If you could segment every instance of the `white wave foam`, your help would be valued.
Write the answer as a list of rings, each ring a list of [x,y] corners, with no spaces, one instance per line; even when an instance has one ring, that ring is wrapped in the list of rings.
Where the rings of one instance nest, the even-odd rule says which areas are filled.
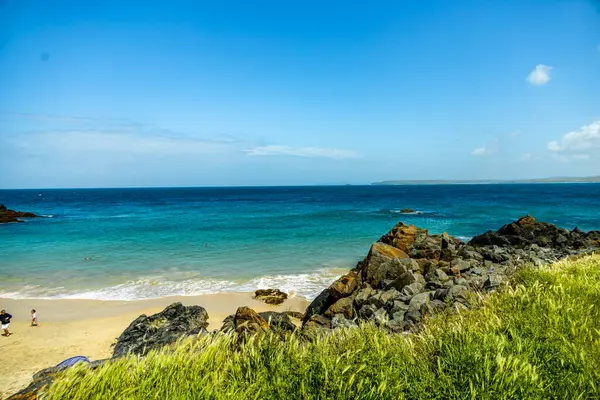
[[[424,214],[424,211],[414,210],[416,211],[406,212],[401,211],[403,210],[397,209],[392,209],[388,212],[395,213],[406,215],[420,215]]]
[[[157,298],[172,296],[191,296],[220,293],[243,292],[250,292],[262,288],[277,288],[293,296],[300,296],[312,300],[342,274],[348,271],[338,268],[315,271],[314,273],[287,275],[264,276],[255,278],[244,282],[210,279],[190,279],[175,281],[162,277],[149,277],[116,285],[98,289],[73,291],[63,287],[49,288],[38,286],[25,286],[15,290],[6,290],[0,291],[0,298],[25,299],[82,299],[105,300],[123,300],[127,301]]]

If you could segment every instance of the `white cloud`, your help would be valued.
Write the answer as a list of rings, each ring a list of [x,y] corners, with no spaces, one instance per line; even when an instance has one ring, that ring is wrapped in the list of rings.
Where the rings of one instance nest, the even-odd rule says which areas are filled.
[[[315,147],[296,147],[272,145],[265,146],[260,146],[246,151],[247,155],[252,156],[291,156],[313,158],[327,158],[340,159],[355,158],[358,156],[355,152],[347,150]]]
[[[514,131],[512,132],[511,133],[510,131],[509,136],[514,137],[516,137],[520,135],[520,131]]]
[[[579,130],[570,132],[564,135],[558,140],[549,142],[547,145],[549,151],[556,154],[576,159],[588,159],[594,154],[600,154],[600,119],[586,126],[582,126]]]
[[[552,67],[542,64],[538,64],[530,74],[528,75],[527,80],[530,84],[537,86],[543,85],[547,84],[550,79],[551,79],[550,74]]]
[[[524,153],[522,157],[521,156],[521,160],[527,162],[527,161],[531,161],[533,159],[533,155],[530,153]]]
[[[488,146],[485,146],[474,149],[471,153],[471,155],[476,156],[484,156],[493,154],[497,151],[493,148],[487,147]]]

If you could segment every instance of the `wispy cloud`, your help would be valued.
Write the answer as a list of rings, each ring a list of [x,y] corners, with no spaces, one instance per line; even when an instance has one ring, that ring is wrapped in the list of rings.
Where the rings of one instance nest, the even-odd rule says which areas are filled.
[[[265,146],[260,146],[246,151],[248,156],[290,156],[312,158],[321,158],[344,159],[359,157],[357,153],[352,151],[340,149],[313,147],[296,147],[272,145]]]
[[[582,127],[575,131],[570,132],[564,135],[558,140],[549,142],[547,145],[548,150],[554,154],[569,158],[576,159],[585,160],[596,154],[600,154],[600,119],[588,125]]]
[[[530,153],[524,153],[521,158],[521,161],[527,162],[533,160],[533,155]]]
[[[51,152],[77,154],[104,154],[108,153],[121,154],[125,153],[130,154],[174,155],[183,154],[201,154],[219,152],[225,150],[225,146],[216,142],[190,138],[159,136],[147,136],[129,133],[117,133],[97,131],[61,131],[57,132],[39,132],[13,137],[10,143],[17,149],[38,153],[42,152],[47,153]]]
[[[478,156],[483,156],[493,154],[493,151],[487,147],[485,145],[484,147],[480,147],[475,149],[471,152],[471,155]]]
[[[551,78],[551,73],[552,67],[542,64],[538,64],[533,70],[527,77],[527,81],[531,84],[535,86],[539,86],[547,84]]]

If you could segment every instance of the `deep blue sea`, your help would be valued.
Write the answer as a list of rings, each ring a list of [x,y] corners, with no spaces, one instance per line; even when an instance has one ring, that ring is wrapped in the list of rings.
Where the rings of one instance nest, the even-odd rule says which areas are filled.
[[[23,223],[0,225],[0,297],[19,298],[74,298],[128,300],[178,295],[193,295],[219,292],[248,291],[271,286],[311,298],[367,254],[370,245],[399,221],[411,223],[435,233],[445,232],[463,239],[500,226],[526,214],[567,228],[600,229],[600,184],[499,184],[493,185],[286,187],[252,188],[178,188],[31,190],[0,190],[0,201],[10,208],[48,216]],[[398,213],[403,207],[418,210],[422,214],[406,215]]]

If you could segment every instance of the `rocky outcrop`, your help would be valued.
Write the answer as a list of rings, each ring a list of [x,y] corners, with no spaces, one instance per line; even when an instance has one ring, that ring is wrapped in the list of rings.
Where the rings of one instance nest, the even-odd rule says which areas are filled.
[[[490,231],[475,237],[467,243],[446,234],[430,235],[427,230],[400,222],[371,246],[368,256],[351,271],[340,278],[318,296],[309,306],[303,320],[303,329],[317,332],[339,327],[351,327],[361,320],[372,321],[394,332],[401,332],[414,327],[432,314],[449,307],[455,310],[464,309],[470,297],[476,292],[494,290],[503,285],[516,269],[526,264],[543,265],[564,257],[591,251],[600,248],[600,231],[583,232],[576,228],[570,232],[548,223],[538,222],[531,216],[526,216],[495,231]]]
[[[284,302],[288,297],[288,295],[278,289],[260,289],[255,291],[255,300],[259,300],[271,305],[278,305]]]
[[[39,216],[29,212],[24,212],[16,211],[8,209],[4,204],[0,204],[0,223],[23,222],[23,221],[18,218],[34,218]]]
[[[206,328],[208,324],[208,312],[201,306],[184,306],[180,303],[173,303],[161,312],[150,316],[142,315],[132,322],[129,326],[119,337],[113,351],[113,358],[124,356],[129,353],[139,355],[145,355],[148,351],[170,345],[187,336],[207,333]]]

